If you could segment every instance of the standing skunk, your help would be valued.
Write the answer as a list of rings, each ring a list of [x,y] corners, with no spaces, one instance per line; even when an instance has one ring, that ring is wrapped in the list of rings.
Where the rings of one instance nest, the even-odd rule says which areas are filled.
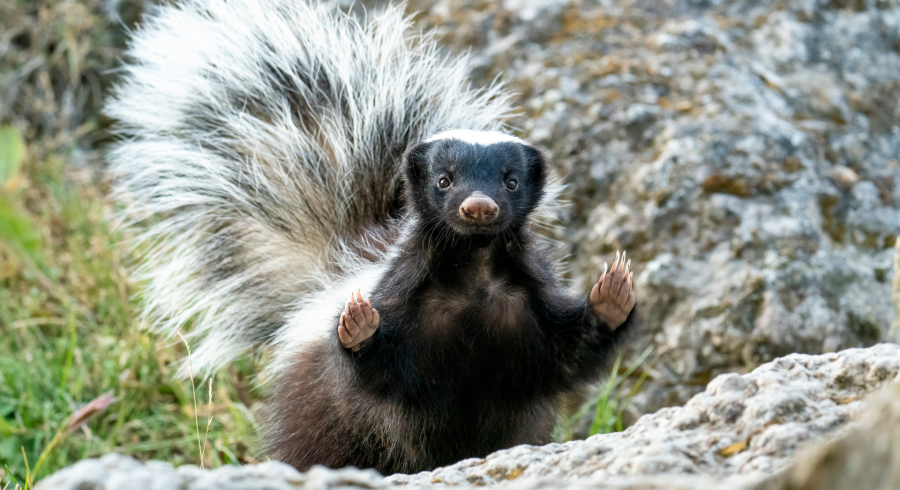
[[[451,61],[440,55],[430,35],[407,37],[408,20],[396,6],[362,20],[323,4],[286,0],[188,0],[158,9],[134,36],[121,82],[106,106],[123,137],[110,154],[117,198],[125,204],[124,221],[143,228],[147,253],[138,276],[145,281],[145,319],[158,331],[172,336],[189,320],[201,340],[192,363],[209,373],[253,346],[272,348],[270,392],[262,410],[265,446],[272,457],[305,470],[312,465],[372,467],[384,473],[421,471],[518,444],[547,442],[562,398],[592,381],[636,319],[631,276],[623,254],[584,297],[572,297],[559,284],[554,264],[531,227],[535,215],[546,201],[546,164],[540,152],[520,139],[498,132],[509,113],[509,96],[496,86],[477,91],[469,89],[464,60]]]

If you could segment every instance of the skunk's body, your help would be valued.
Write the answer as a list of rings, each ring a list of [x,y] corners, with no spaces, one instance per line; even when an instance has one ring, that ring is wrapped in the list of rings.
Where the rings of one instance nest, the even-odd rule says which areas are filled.
[[[630,322],[615,330],[598,320],[586,298],[573,298],[559,285],[554,268],[528,226],[528,219],[543,196],[545,163],[538,151],[520,141],[489,133],[477,133],[475,143],[452,131],[409,149],[404,163],[408,211],[405,233],[394,246],[375,285],[366,288],[380,316],[380,326],[357,353],[343,347],[337,335],[288,352],[293,358],[283,366],[266,418],[269,449],[275,458],[304,469],[312,465],[375,467],[384,473],[420,471],[522,443],[545,444],[556,421],[560,397],[592,381]],[[456,216],[461,202],[476,191],[498,203],[498,217],[487,226],[469,224]],[[451,176],[453,185],[443,189],[434,183]],[[341,308],[334,308],[330,324],[337,326]],[[504,187],[510,180],[516,183],[514,191]]]
[[[160,10],[135,37],[125,78],[108,110],[129,137],[111,153],[119,196],[127,203],[126,218],[135,224],[153,213],[163,217],[142,236],[152,244],[142,270],[149,280],[146,295],[148,317],[158,330],[172,335],[190,318],[201,341],[193,365],[211,371],[253,345],[274,347],[271,393],[262,411],[266,446],[272,456],[303,469],[313,465],[373,467],[385,473],[419,471],[516,444],[547,442],[562,396],[591,381],[634,319],[632,295],[625,265],[583,298],[572,298],[558,283],[554,265],[531,229],[532,218],[546,198],[545,162],[538,151],[518,139],[495,132],[508,112],[507,97],[497,88],[469,91],[463,63],[440,59],[429,39],[405,39],[406,21],[394,7],[364,23],[323,6],[285,0],[271,2],[190,0]],[[347,296],[359,288],[372,298],[360,303],[377,312],[370,331],[348,344],[344,327],[360,310]]]

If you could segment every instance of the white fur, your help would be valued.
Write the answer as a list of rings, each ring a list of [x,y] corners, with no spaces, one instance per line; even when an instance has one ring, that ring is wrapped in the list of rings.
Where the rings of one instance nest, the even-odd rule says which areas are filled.
[[[526,142],[516,137],[497,131],[480,131],[464,129],[457,129],[444,131],[428,138],[425,142],[430,142],[449,139],[458,140],[467,143],[488,146],[493,144],[510,142],[528,145]]]
[[[320,299],[334,288],[341,290],[329,306],[374,276],[337,283],[366,269],[367,261],[357,255],[360,226],[380,219],[400,183],[399,158],[406,146],[449,127],[497,131],[510,113],[509,96],[497,86],[471,91],[465,59],[449,59],[440,54],[430,35],[408,36],[409,22],[398,6],[360,20],[317,1],[283,0],[185,0],[160,7],[142,22],[131,43],[122,79],[105,109],[117,121],[121,140],[109,154],[117,198],[126,205],[121,221],[142,231],[136,244],[145,255],[137,276],[144,282],[145,319],[154,330],[172,336],[190,322],[195,368],[208,373],[256,345],[309,336],[296,332],[330,327]]]
[[[360,20],[317,1],[285,0],[185,0],[157,8],[132,38],[122,79],[106,106],[107,113],[116,119],[121,140],[109,154],[116,196],[125,206],[120,219],[141,231],[135,245],[145,256],[136,276],[143,282],[144,319],[153,330],[172,337],[190,323],[194,370],[208,374],[254,346],[275,345],[277,362],[328,332],[350,291],[359,288],[369,293],[384,272],[386,256],[367,244],[380,238],[361,234],[362,226],[385,221],[385,211],[400,185],[400,157],[407,146],[437,133],[436,138],[455,137],[475,142],[522,141],[499,132],[510,111],[508,95],[496,85],[479,91],[469,89],[465,58],[452,60],[439,53],[431,35],[407,36],[410,23],[398,6]],[[549,210],[560,187],[552,186],[542,207]],[[375,264],[358,253],[367,248]],[[443,128],[471,128],[444,132]]]

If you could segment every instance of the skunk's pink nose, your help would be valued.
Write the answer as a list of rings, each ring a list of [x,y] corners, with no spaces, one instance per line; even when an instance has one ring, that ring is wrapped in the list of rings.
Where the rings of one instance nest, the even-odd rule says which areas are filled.
[[[460,206],[459,211],[460,217],[464,220],[476,224],[490,224],[496,219],[499,213],[499,208],[495,201],[477,190],[464,200]]]

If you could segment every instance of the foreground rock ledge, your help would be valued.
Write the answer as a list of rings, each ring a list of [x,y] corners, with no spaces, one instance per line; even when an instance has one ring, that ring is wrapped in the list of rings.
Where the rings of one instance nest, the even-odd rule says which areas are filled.
[[[832,472],[825,482],[839,481],[841,455],[853,455],[847,468],[861,468],[860,460],[883,469],[889,479],[892,466],[900,469],[900,390],[895,386],[881,396],[882,400],[856,423],[859,430],[847,430],[834,442],[814,449],[798,463],[786,468],[801,446],[833,438],[862,410],[864,399],[898,377],[900,370],[900,345],[882,344],[867,348],[815,356],[795,354],[767,363],[746,375],[728,374],[719,376],[683,407],[667,408],[645,416],[625,432],[591,437],[587,440],[541,446],[520,446],[425,473],[384,477],[371,470],[316,468],[304,474],[278,462],[205,471],[191,465],[176,469],[163,462],[142,463],[118,454],[82,461],[39,482],[36,490],[165,489],[224,489],[365,488],[460,486],[505,486],[511,488],[559,488],[568,487],[617,489],[804,488],[803,481],[822,477],[820,467]],[[877,436],[883,440],[881,444],[865,444]],[[861,435],[860,430],[872,432],[871,436]]]

